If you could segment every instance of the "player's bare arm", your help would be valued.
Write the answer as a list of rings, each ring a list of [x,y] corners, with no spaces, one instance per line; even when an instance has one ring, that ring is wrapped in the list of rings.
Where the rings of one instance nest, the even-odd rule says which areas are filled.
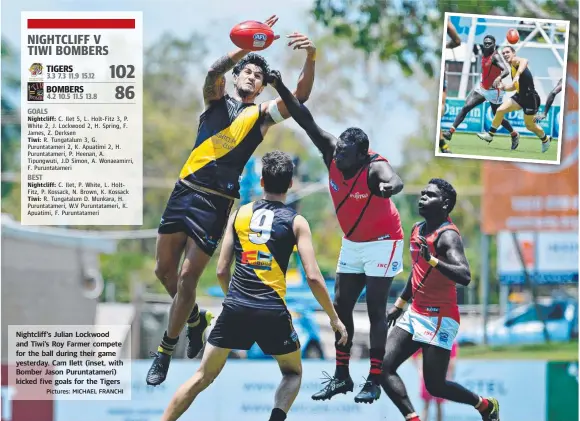
[[[271,71],[269,77],[269,82],[277,91],[285,105],[290,115],[306,132],[323,156],[323,160],[328,168],[332,160],[336,146],[338,140],[331,134],[321,129],[316,123],[307,107],[301,104],[297,98],[291,93],[287,87],[283,84],[279,71]]]
[[[231,268],[234,258],[234,226],[233,228],[236,212],[230,216],[226,228],[217,265],[217,276],[219,284],[224,294],[227,295],[231,278]]]
[[[385,198],[388,198],[401,192],[404,186],[403,182],[388,162],[384,161],[372,162],[369,171],[368,186],[372,193],[377,196]]]
[[[434,269],[439,271],[453,282],[465,286],[469,285],[471,281],[471,274],[469,265],[465,253],[462,241],[460,235],[456,232],[452,230],[447,230],[442,233],[436,244],[436,251],[439,258],[432,257],[429,251],[426,241],[421,240],[421,254],[423,258],[430,262]]]
[[[456,29],[450,20],[448,20],[447,29],[447,34],[450,38],[446,45],[446,48],[450,48],[452,49],[457,47],[461,45],[461,40],[458,34]]]
[[[337,314],[325,284],[324,279],[317,263],[312,242],[312,237],[310,228],[306,219],[300,215],[296,215],[293,224],[293,229],[296,239],[297,250],[301,258],[308,284],[314,296],[330,319],[333,330],[337,331],[342,335],[339,343],[346,344],[348,337],[346,329]]]
[[[545,119],[554,101],[556,96],[561,92],[562,88],[562,79],[560,79],[558,83],[554,89],[549,93],[546,102],[546,104],[542,113],[537,114],[535,118],[534,117],[535,122],[541,121],[541,120]]]
[[[501,81],[505,78],[510,74],[510,70],[508,66],[506,66],[504,62],[501,58],[497,52],[495,52],[492,56],[492,64],[501,69],[501,73],[495,80],[492,86],[497,87]]]
[[[395,326],[397,319],[403,314],[406,304],[412,299],[412,271],[409,275],[407,282],[402,292],[395,302],[393,306],[389,310],[387,314],[387,323],[389,327]]]
[[[300,33],[295,32],[287,36],[290,40],[287,44],[295,50],[305,50],[307,54],[304,65],[300,74],[296,88],[293,94],[301,104],[307,101],[310,96],[313,87],[315,71],[316,47],[312,41],[306,36]],[[266,116],[263,125],[266,129],[277,123],[290,117],[290,114],[283,100],[279,97],[274,100],[261,104],[262,111]]]
[[[513,78],[514,83],[518,81],[521,75],[527,67],[528,65],[528,60],[524,58],[518,57],[514,57],[512,64],[514,64],[518,67],[516,73]]]

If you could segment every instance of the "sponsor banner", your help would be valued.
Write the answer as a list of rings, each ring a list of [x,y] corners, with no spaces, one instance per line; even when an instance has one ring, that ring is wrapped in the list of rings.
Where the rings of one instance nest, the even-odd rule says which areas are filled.
[[[229,360],[218,378],[199,396],[179,421],[201,420],[208,421],[253,421],[268,418],[272,409],[275,391],[282,377],[275,361],[255,361]],[[540,361],[478,361],[462,360],[459,356],[454,380],[469,388],[476,394],[496,397],[501,401],[502,419],[508,420],[545,421],[546,362]],[[177,360],[172,362],[167,379],[162,385],[155,387],[145,386],[145,377],[152,361],[135,361],[132,366],[133,386],[131,401],[56,401],[55,421],[158,421],[174,393],[197,370],[198,362]],[[331,401],[317,402],[312,400],[311,395],[321,389],[323,378],[322,371],[333,372],[334,361],[304,361],[302,386],[299,394],[288,416],[303,421],[319,421],[323,419],[339,419],[343,421],[401,419],[400,413],[383,391],[379,401],[371,405],[358,404],[353,401],[361,386],[356,380],[368,376],[368,361],[351,361],[351,374],[355,382],[355,391],[346,395],[337,395]],[[422,408],[418,372],[411,362],[405,362],[398,371],[406,384],[409,395],[419,412]],[[481,417],[473,407],[447,402],[444,406],[444,420],[449,421],[480,421]]]
[[[471,110],[457,129],[460,132],[470,132],[477,133],[482,131],[484,110],[483,103]],[[444,114],[441,120],[441,129],[449,129],[452,125],[456,117],[460,112],[466,101],[459,99],[448,99],[446,101]]]
[[[457,129],[457,132],[468,133],[479,133],[490,129],[494,116],[490,104],[486,102],[483,104],[479,105],[469,112],[464,120]],[[446,99],[445,112],[441,120],[441,129],[449,129],[466,101],[459,99]],[[546,133],[551,135],[555,138],[559,138],[559,122],[560,106],[552,106],[546,118],[538,123]],[[529,136],[536,137],[536,135],[530,131],[525,126],[523,110],[517,110],[506,114],[504,118],[511,124],[513,128],[523,136]],[[500,125],[497,133],[507,135],[508,131]],[[540,111],[545,110],[542,104]]]
[[[560,161],[560,165],[536,164],[528,164],[513,162],[485,161],[483,165],[482,180],[483,184],[482,203],[482,231],[490,235],[503,230],[514,231],[567,231],[578,230],[578,63],[569,63],[566,84],[565,110]]]
[[[548,362],[547,367],[547,408],[546,421],[579,421],[579,398],[578,375],[578,361],[573,362]]]
[[[537,137],[534,133],[527,129],[525,125],[523,110],[518,110],[507,113],[504,117],[512,126],[513,128],[523,136],[530,136]],[[538,123],[544,132],[557,138],[559,137],[558,133],[554,129],[554,118],[555,108],[553,105],[550,109],[546,118]],[[490,103],[486,102],[484,104],[484,116],[483,121],[484,131],[488,131],[491,127],[494,116]],[[507,135],[508,131],[501,125],[496,132]],[[544,108],[543,104],[540,108],[539,112],[543,112]]]
[[[526,269],[535,283],[544,284],[553,284],[578,282],[578,232],[521,232],[517,234],[517,239],[524,261]],[[524,284],[525,280],[521,260],[511,233],[503,231],[497,235],[498,273],[500,281],[505,284]]]

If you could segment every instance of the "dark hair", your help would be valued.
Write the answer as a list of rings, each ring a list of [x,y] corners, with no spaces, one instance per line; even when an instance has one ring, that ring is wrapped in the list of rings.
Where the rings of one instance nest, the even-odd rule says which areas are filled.
[[[508,48],[514,53],[517,51],[511,46],[507,45],[505,46],[504,46],[502,50],[506,48]]]
[[[491,39],[494,43],[495,45],[496,41],[496,40],[494,36],[492,35],[488,35],[490,34],[486,35],[483,39],[485,40],[486,39]]]
[[[270,70],[267,62],[264,57],[254,53],[250,53],[247,55],[235,65],[232,71],[234,75],[238,76],[245,66],[249,64],[252,64],[260,67],[263,73],[263,86],[267,86],[267,78],[269,74]]]
[[[450,214],[454,208],[456,202],[457,194],[455,189],[450,183],[445,180],[438,178],[434,178],[429,181],[429,184],[432,184],[438,187],[442,194],[444,200],[448,200],[448,206],[447,213]]]
[[[340,133],[339,139],[349,143],[353,143],[357,145],[357,149],[364,153],[368,152],[369,146],[369,140],[367,135],[362,129],[354,127],[350,127],[345,130],[341,135]]]
[[[287,192],[290,186],[292,180],[294,169],[294,165],[291,157],[287,153],[276,150],[266,153],[262,158],[262,177],[264,181],[264,189],[266,193],[283,194]]]

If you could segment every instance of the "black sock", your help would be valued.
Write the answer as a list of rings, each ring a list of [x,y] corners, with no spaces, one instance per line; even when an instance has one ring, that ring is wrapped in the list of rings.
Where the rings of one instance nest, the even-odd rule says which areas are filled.
[[[498,128],[492,127],[491,127],[489,131],[489,134],[494,135],[496,133],[497,129]]]
[[[167,335],[167,331],[165,331],[164,334],[162,341],[158,348],[158,352],[163,353],[168,355],[172,355],[173,351],[174,351],[179,338],[169,338]]]
[[[547,136],[548,135],[544,134],[544,138],[543,136],[541,139],[544,144],[547,140]]]
[[[199,308],[197,304],[198,303],[196,303],[187,321],[188,328],[189,327],[194,327],[198,325],[199,323],[200,317]]]
[[[285,421],[286,419],[287,414],[281,409],[279,408],[274,408],[271,413],[271,415],[269,421]]]

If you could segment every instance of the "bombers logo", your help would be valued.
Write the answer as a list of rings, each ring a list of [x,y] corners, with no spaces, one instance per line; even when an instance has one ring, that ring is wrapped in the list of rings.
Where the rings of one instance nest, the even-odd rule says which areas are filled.
[[[272,255],[261,251],[251,250],[242,253],[241,260],[241,264],[245,265],[252,269],[265,270],[271,270],[272,262]]]

